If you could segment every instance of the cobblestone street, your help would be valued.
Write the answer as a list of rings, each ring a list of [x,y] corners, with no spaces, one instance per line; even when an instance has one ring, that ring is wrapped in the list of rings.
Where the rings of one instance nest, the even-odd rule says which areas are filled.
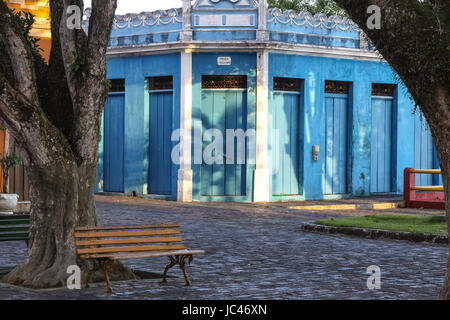
[[[185,287],[181,272],[177,267],[170,270],[169,275],[177,277],[168,279],[168,283],[162,285],[159,279],[113,282],[115,294],[107,295],[104,283],[96,283],[89,289],[70,291],[66,289],[34,290],[0,284],[0,299],[7,299],[234,299],[436,299],[442,283],[447,262],[448,248],[441,246],[382,240],[370,240],[344,236],[307,233],[300,231],[300,225],[304,222],[333,215],[328,213],[315,213],[290,210],[281,206],[274,208],[262,205],[228,204],[186,204],[153,200],[112,197],[97,197],[97,205],[101,224],[146,224],[176,222],[180,223],[184,241],[187,249],[204,249],[206,254],[195,258],[188,270],[192,281],[192,287]],[[0,267],[14,266],[23,260],[26,253],[25,244],[21,242],[0,243]],[[161,273],[167,262],[165,258],[126,261],[135,269]],[[369,265],[378,265],[381,269],[381,290],[368,290],[366,284],[368,277],[366,270]]]

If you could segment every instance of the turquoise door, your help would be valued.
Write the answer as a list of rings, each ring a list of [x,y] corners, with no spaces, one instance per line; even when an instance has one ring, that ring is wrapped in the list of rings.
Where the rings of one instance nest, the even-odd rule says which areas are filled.
[[[420,111],[416,111],[415,116],[415,142],[414,146],[415,150],[415,169],[439,169],[440,167],[434,142],[428,125],[425,118]],[[442,185],[442,179],[440,175],[417,174],[416,177],[416,185],[422,186]]]
[[[325,97],[325,138],[326,145],[325,150],[325,171],[324,194],[343,194],[347,193],[347,187],[348,131],[348,106],[349,104],[348,95],[342,94],[327,94]]]
[[[223,137],[223,143],[217,144],[222,146],[220,150],[214,149],[209,155],[222,160],[211,163],[205,162],[205,157],[211,149],[207,147],[219,137],[212,138],[211,141],[203,141],[203,161],[200,171],[200,188],[201,196],[243,196],[246,192],[246,165],[238,161],[237,143],[234,144],[235,152],[232,158],[226,154],[227,137],[226,132],[227,129],[241,129],[246,131],[246,91],[238,89],[234,90],[216,90],[210,89],[202,91],[202,124],[203,136],[206,132],[217,133]]]
[[[393,133],[392,125],[393,117],[393,97],[372,97],[372,117],[371,140],[371,172],[370,185],[372,193],[387,193],[392,191],[392,163]]]
[[[124,103],[125,95],[121,93],[122,94],[110,94],[105,106],[104,117],[103,151],[103,164],[104,180],[103,191],[108,192],[124,192]]]
[[[302,180],[300,167],[301,163],[300,146],[301,148],[300,117],[300,100],[301,94],[296,92],[275,92],[273,97],[272,118],[273,123],[272,128],[272,144],[271,148],[272,162],[272,193],[274,196],[297,195],[302,194]]]
[[[172,195],[172,162],[171,158],[172,146],[171,138],[173,121],[173,90],[161,90],[159,91],[152,91],[149,93],[150,105],[149,152],[148,188],[148,194],[165,195]]]

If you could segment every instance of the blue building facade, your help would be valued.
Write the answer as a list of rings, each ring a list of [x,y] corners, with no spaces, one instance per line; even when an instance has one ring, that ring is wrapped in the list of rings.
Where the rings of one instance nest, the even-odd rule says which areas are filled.
[[[102,193],[134,194],[163,199],[185,201],[237,201],[248,202],[326,199],[402,192],[404,167],[437,168],[434,145],[425,121],[414,109],[414,104],[404,86],[390,67],[369,44],[358,27],[350,20],[337,17],[268,9],[266,1],[240,0],[181,0],[182,8],[116,17],[108,51],[108,77],[111,81],[111,90],[105,109],[100,150],[97,192]],[[422,184],[438,183],[425,176]]]

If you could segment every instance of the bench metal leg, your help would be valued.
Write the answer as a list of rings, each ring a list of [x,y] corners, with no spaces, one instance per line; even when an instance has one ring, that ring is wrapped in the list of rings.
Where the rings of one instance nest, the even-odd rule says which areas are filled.
[[[169,256],[170,262],[166,267],[163,274],[163,278],[162,282],[165,283],[167,282],[167,278],[166,280],[168,270],[174,266],[178,263],[175,258],[174,258],[171,256]]]
[[[93,274],[95,274],[96,271],[99,270],[100,266],[97,260],[92,260],[94,265],[93,267],[94,268],[90,270],[86,279],[86,288],[88,288],[90,287],[89,284],[91,281]]]
[[[108,272],[112,270],[116,262],[115,260],[103,259],[93,259],[94,267],[89,272],[86,281],[86,288],[89,288],[89,284],[92,280],[92,276],[100,269],[101,269],[106,281],[108,292],[112,294],[113,290],[110,280]]]
[[[164,283],[168,281],[166,279],[168,270],[177,264],[179,265],[183,273],[185,279],[186,285],[186,286],[190,286],[191,284],[186,269],[186,259],[188,259],[188,264],[192,263],[193,257],[192,255],[181,255],[183,256],[178,256],[172,257],[174,256],[169,256],[170,262],[166,267],[164,271],[163,278],[162,282]]]
[[[115,260],[111,260],[107,259],[109,260],[103,260],[101,261],[103,274],[104,274],[107,285],[107,288],[109,293],[113,293],[113,289],[111,284],[108,272],[112,270],[116,262]]]
[[[190,256],[182,256],[179,263],[180,267],[183,272],[184,278],[185,278],[186,286],[190,286],[191,284],[191,283],[188,276],[186,269],[186,261],[184,260]],[[192,259],[189,260],[192,261]]]

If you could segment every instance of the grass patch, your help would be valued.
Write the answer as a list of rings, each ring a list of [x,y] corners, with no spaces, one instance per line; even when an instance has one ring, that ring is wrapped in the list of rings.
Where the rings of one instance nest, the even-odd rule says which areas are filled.
[[[371,216],[351,217],[333,219],[319,220],[314,223],[327,226],[352,227],[375,229],[410,232],[444,235],[448,234],[447,224],[445,216],[427,216],[405,215],[369,215]]]

